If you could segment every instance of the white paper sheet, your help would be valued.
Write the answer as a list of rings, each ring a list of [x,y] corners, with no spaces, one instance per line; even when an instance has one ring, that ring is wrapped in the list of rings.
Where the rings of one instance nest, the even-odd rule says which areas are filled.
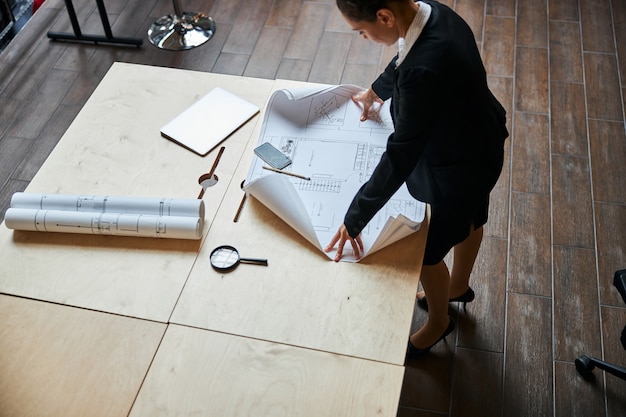
[[[352,95],[363,90],[355,85],[323,86],[314,91],[310,89],[279,90],[270,97],[258,144],[268,141],[291,158],[293,163],[284,170],[312,178],[307,180],[263,170],[263,161],[255,157],[248,174],[245,190],[263,203],[320,250],[328,244],[342,222],[347,209],[357,191],[370,176],[386,147],[386,141],[393,128],[390,115],[388,102],[378,109],[378,116],[372,120],[360,121],[361,110],[351,99]],[[414,200],[404,185],[368,224],[362,233],[366,256],[417,231],[424,218],[425,204]],[[355,261],[350,249],[343,260]],[[335,254],[329,253],[331,259]]]

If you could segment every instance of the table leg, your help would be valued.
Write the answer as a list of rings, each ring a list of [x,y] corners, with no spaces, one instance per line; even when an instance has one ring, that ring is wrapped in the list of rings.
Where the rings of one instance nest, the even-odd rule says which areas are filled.
[[[65,0],[67,10],[74,33],[48,32],[48,38],[55,40],[59,40],[85,42],[93,42],[97,44],[101,43],[140,46],[144,41],[140,38],[115,37],[112,33],[106,9],[103,0],[96,0],[96,2],[105,34],[106,36],[83,34],[80,27],[73,4],[72,0]]]

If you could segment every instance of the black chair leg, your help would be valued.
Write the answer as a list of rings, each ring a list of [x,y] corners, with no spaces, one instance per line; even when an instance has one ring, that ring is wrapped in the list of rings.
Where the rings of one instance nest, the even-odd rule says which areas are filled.
[[[587,380],[591,379],[593,376],[592,370],[596,367],[618,377],[623,380],[626,380],[626,368],[620,367],[592,357],[586,354],[585,354],[578,357],[575,361],[575,365],[578,372],[581,376]],[[615,272],[613,283],[622,297],[626,304],[626,268]],[[626,348],[626,325],[622,331],[620,341],[625,350]]]
[[[606,362],[592,357],[588,355],[580,355],[575,361],[576,368],[580,375],[587,380],[591,379],[593,375],[592,371],[596,367],[603,370],[624,380],[626,380],[626,369]]]

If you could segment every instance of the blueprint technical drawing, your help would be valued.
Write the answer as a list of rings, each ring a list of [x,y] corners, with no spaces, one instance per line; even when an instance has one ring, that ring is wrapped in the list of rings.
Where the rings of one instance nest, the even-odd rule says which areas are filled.
[[[369,178],[385,150],[388,136],[393,131],[388,102],[375,109],[366,121],[360,121],[361,109],[350,98],[363,89],[355,86],[341,85],[321,88],[316,91],[281,90],[274,93],[269,101],[258,144],[269,142],[292,159],[293,163],[284,170],[310,178],[310,180],[275,173],[263,169],[264,161],[255,157],[246,180],[246,190],[286,221],[313,244],[321,249],[327,245],[343,221],[345,213],[356,192]],[[418,230],[425,214],[425,204],[415,200],[404,185],[370,222],[361,233],[366,255]],[[282,199],[281,193],[291,196]],[[302,204],[298,210],[292,206]],[[388,236],[391,227],[393,236]]]
[[[5,226],[10,229],[32,231],[147,237],[182,239],[201,239],[204,222],[205,209],[203,200],[197,199],[160,198],[121,196],[87,195],[24,193],[18,192],[13,194],[10,207],[5,213]]]

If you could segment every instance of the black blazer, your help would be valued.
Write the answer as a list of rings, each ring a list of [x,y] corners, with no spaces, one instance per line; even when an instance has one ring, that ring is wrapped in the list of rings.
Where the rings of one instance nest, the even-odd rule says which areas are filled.
[[[383,101],[391,97],[391,113],[395,131],[389,136],[386,150],[368,182],[363,185],[354,198],[343,220],[351,237],[356,237],[376,213],[405,181],[411,195],[419,200],[433,204],[449,204],[487,195],[496,183],[502,169],[504,140],[509,136],[506,127],[506,112],[488,88],[485,70],[471,29],[456,13],[446,6],[434,1],[425,0],[432,8],[431,15],[423,31],[401,64],[396,68],[397,55],[372,85],[374,91]]]

